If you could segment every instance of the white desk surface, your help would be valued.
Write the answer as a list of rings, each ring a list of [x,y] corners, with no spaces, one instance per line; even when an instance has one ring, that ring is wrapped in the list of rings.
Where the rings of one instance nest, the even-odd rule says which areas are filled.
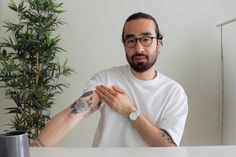
[[[236,155],[236,145],[234,146],[203,146],[187,147],[165,148],[81,148],[61,147],[39,148],[33,147],[35,148],[30,148],[30,157],[235,157]]]

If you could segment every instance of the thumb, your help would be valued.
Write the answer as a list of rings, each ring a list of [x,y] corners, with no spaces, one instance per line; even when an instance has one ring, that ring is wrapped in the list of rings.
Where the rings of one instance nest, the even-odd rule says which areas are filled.
[[[117,93],[118,92],[122,94],[125,94],[125,91],[116,85],[114,85],[113,87],[113,91],[114,89]]]

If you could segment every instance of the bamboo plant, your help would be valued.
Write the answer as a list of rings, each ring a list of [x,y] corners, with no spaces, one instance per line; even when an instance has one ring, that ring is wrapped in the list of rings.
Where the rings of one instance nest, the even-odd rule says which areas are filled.
[[[53,0],[18,0],[18,4],[12,0],[9,4],[8,7],[17,14],[17,22],[4,21],[4,26],[6,30],[8,38],[3,38],[0,44],[0,87],[4,89],[6,97],[12,100],[13,104],[5,109],[9,114],[13,114],[13,119],[10,125],[16,130],[27,131],[30,139],[35,139],[50,118],[50,109],[55,102],[54,100],[54,96],[63,92],[63,88],[68,86],[68,84],[60,82],[61,77],[67,77],[71,75],[73,71],[70,67],[67,66],[67,59],[61,63],[57,58],[59,53],[65,52],[58,44],[61,38],[60,35],[55,35],[58,28],[58,26],[65,24],[58,16],[64,12],[63,7],[63,3],[58,3]]]

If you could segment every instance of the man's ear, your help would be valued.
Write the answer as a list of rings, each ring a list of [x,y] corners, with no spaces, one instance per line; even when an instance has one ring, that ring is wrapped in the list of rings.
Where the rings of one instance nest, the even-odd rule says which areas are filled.
[[[160,39],[157,40],[157,45],[159,46],[163,46],[162,40]]]
[[[163,45],[162,40],[158,39],[157,42],[157,53],[160,54],[160,49],[162,45]]]

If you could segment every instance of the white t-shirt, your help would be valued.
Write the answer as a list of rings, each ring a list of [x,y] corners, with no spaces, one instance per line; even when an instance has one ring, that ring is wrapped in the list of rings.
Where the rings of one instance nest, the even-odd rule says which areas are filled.
[[[131,101],[142,115],[156,126],[163,129],[169,133],[175,143],[179,145],[184,130],[188,109],[187,98],[185,93],[182,87],[178,83],[174,81],[162,74],[158,73],[157,77],[152,80],[141,80],[135,77],[132,73],[129,65],[123,65],[125,66],[115,67],[109,69],[101,71],[96,74],[90,79],[85,87],[84,92],[91,91],[95,90],[96,86],[102,84],[107,86],[111,86],[116,85],[125,90],[129,97]],[[103,102],[100,109],[101,115],[98,127],[95,136],[93,144],[94,147],[145,147],[149,145],[147,145],[134,127],[132,127],[131,123],[128,118],[113,110],[107,105]]]

